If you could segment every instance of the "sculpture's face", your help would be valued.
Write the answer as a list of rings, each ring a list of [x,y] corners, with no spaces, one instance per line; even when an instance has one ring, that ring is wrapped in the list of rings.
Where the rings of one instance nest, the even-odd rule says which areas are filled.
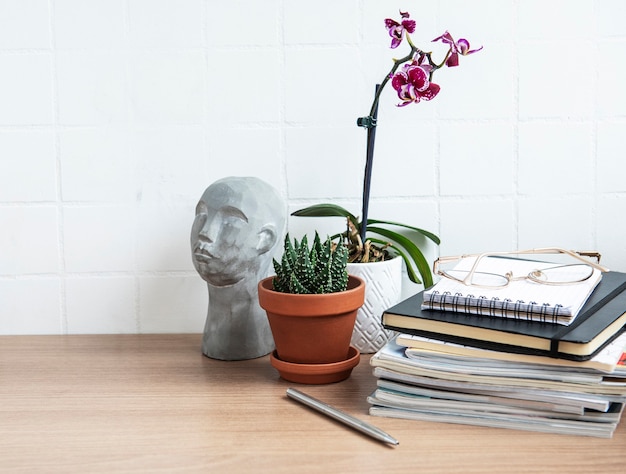
[[[232,285],[250,275],[256,276],[259,265],[259,232],[264,223],[260,218],[256,201],[260,197],[227,183],[218,182],[207,189],[197,205],[196,214],[191,233],[192,260],[197,271],[206,281],[216,286]]]

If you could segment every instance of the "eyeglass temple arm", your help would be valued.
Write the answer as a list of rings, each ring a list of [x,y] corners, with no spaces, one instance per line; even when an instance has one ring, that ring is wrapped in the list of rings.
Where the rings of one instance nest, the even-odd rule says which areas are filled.
[[[440,257],[436,259],[433,265],[433,270],[435,274],[440,274],[438,267],[441,262],[452,261],[469,257],[477,257],[468,275],[469,278],[475,271],[480,260],[486,256],[520,254],[563,253],[571,256],[603,272],[608,272],[609,269],[599,264],[602,255],[596,251],[572,251],[560,248],[536,248],[538,249],[504,252],[488,252],[477,254],[467,254],[459,256],[449,257]],[[596,262],[589,262],[581,257],[595,258]]]
[[[581,256],[582,256],[596,259],[596,263],[600,263],[601,258],[601,254],[599,252],[593,251],[577,251],[575,252]]]
[[[603,272],[608,272],[609,269],[599,264],[601,258],[601,254],[596,251],[581,251],[569,250],[558,248],[546,248],[542,249],[535,249],[527,252],[531,253],[533,252],[540,253],[551,253],[557,252],[566,254],[571,256]],[[594,258],[596,262],[591,262],[581,257]]]

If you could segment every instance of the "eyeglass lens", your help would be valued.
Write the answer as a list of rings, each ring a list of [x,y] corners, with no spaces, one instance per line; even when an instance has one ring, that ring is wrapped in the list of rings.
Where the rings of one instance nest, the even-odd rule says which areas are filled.
[[[562,265],[535,271],[530,273],[529,278],[536,281],[557,284],[563,284],[583,281],[589,278],[593,272],[593,268],[589,265],[583,264],[572,264],[568,265]]]

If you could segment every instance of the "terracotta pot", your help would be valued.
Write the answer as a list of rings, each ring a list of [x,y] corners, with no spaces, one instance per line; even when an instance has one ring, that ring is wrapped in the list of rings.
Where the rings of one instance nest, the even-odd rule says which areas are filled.
[[[360,360],[360,353],[356,348],[351,346],[349,351],[348,358],[340,362],[324,364],[299,364],[282,361],[273,352],[270,356],[270,360],[273,367],[277,369],[281,377],[288,381],[305,384],[324,384],[335,383],[344,380],[349,377],[354,367],[357,366]]]
[[[310,294],[300,295],[277,292],[273,290],[272,277],[262,280],[258,286],[259,304],[266,312],[275,342],[277,358],[285,362],[301,364],[327,364],[340,362],[349,359],[350,343],[358,309],[364,303],[365,281],[350,274],[347,291],[324,294]]]

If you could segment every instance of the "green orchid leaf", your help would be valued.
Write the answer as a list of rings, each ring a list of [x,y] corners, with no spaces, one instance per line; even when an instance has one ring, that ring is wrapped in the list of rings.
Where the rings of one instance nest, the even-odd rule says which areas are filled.
[[[367,219],[368,240],[381,246],[389,245],[405,262],[410,280],[416,283],[424,283],[425,288],[433,285],[432,274],[429,265],[420,249],[406,236],[385,227],[370,227],[370,224],[377,224],[383,226],[393,226],[406,229],[421,235],[438,245],[441,243],[438,236],[424,229],[394,221],[371,219]],[[313,205],[296,211],[290,215],[308,217],[347,217],[354,225],[357,231],[361,230],[362,223],[358,221],[357,217],[341,206],[329,203]],[[345,238],[346,232],[331,236],[332,240]],[[369,234],[376,234],[390,240],[381,240],[374,238]],[[418,277],[418,272],[421,278]]]
[[[403,235],[385,228],[377,227],[368,227],[368,231],[385,237],[395,242],[403,247],[408,253],[415,264],[422,278],[425,288],[432,286],[433,282],[432,276],[428,262],[418,247],[409,239]]]
[[[294,216],[317,217],[328,217],[332,216],[347,217],[354,221],[358,219],[354,215],[344,208],[338,205],[328,203],[330,204],[320,204],[314,205],[295,211],[290,215]]]
[[[403,259],[405,263],[407,270],[407,274],[409,278],[413,283],[420,284],[422,283],[411,262],[410,258],[399,246],[389,242],[390,241],[383,240],[368,236],[368,240],[374,243],[378,244],[382,246],[388,246],[392,251]]]
[[[428,238],[436,244],[438,245],[440,244],[440,240],[438,236],[426,230],[416,227],[398,222],[382,220],[372,219],[368,219],[368,226],[371,224],[378,224],[391,225],[404,228],[415,231],[423,235]]]
[[[326,203],[322,204],[317,204],[295,211],[291,214],[292,216],[313,217],[345,217],[350,219],[350,220],[359,231],[360,227],[360,223],[357,217],[344,208],[338,205],[330,203]]]

